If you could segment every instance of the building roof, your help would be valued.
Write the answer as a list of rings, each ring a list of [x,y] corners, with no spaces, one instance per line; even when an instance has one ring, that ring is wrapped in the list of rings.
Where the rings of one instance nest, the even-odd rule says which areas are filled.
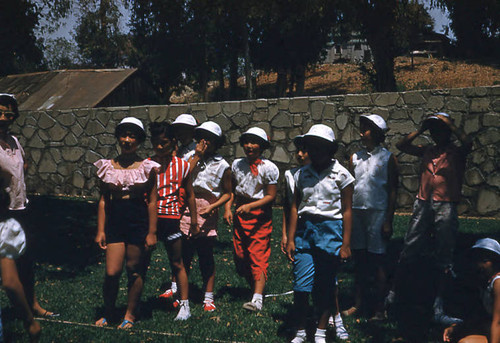
[[[114,90],[133,74],[138,70],[132,67],[131,69],[100,69],[78,70],[61,70],[14,75],[10,75],[0,78],[0,92],[14,94],[18,100],[20,110],[34,110],[84,108],[92,108],[97,106]]]

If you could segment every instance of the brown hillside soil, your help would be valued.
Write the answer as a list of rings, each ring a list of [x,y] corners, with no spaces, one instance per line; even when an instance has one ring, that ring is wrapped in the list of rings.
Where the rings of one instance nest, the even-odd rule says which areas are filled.
[[[428,89],[458,88],[495,85],[500,83],[500,68],[476,64],[470,64],[460,61],[449,61],[432,58],[418,57],[414,58],[414,67],[411,66],[411,59],[407,57],[398,57],[395,62],[395,73],[398,90],[403,91],[407,90]],[[305,90],[306,95],[326,95],[373,92],[367,74],[362,72],[362,66],[353,64],[342,63],[340,64],[324,64],[311,69],[306,75]],[[257,97],[274,97],[275,82],[277,77],[276,73],[260,74],[257,80]],[[371,64],[366,64],[367,68],[372,69]]]

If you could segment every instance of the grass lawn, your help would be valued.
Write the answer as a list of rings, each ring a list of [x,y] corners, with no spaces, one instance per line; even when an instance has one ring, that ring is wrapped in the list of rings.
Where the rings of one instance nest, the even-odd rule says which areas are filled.
[[[269,296],[265,299],[263,312],[255,314],[243,310],[241,305],[252,297],[245,281],[236,275],[232,259],[232,238],[230,228],[221,223],[218,242],[215,249],[217,269],[215,297],[218,311],[204,314],[202,306],[201,276],[197,267],[197,260],[192,263],[195,267],[190,276],[190,291],[192,318],[185,323],[173,322],[176,312],[164,301],[157,300],[157,296],[166,286],[170,276],[166,254],[161,243],[153,253],[150,267],[144,289],[141,318],[132,331],[119,331],[113,328],[120,323],[112,323],[111,328],[97,328],[92,325],[98,317],[102,308],[102,287],[104,271],[104,254],[92,243],[96,225],[96,204],[83,201],[36,197],[31,204],[33,222],[39,234],[38,240],[36,273],[37,281],[36,289],[40,301],[47,309],[61,313],[59,320],[42,320],[42,342],[204,342],[284,342],[292,336],[291,323],[292,295]],[[279,249],[281,224],[281,209],[275,208],[274,213],[274,231],[272,237],[272,250],[267,287],[267,294],[280,294],[292,290],[291,266]],[[382,324],[371,324],[362,316],[356,319],[348,318],[344,320],[351,337],[351,342],[388,342],[397,335],[395,323],[392,319]],[[481,219],[462,219],[457,251],[462,251],[480,237],[500,238],[500,221]],[[27,341],[21,321],[17,320],[4,292],[0,296],[6,341],[19,342]],[[341,309],[352,305],[352,262],[344,266],[339,275]],[[396,259],[408,221],[408,216],[397,216],[395,220],[395,234],[388,249],[391,262]],[[123,274],[117,304],[124,312],[126,301],[126,278]],[[439,342],[441,328],[430,327],[430,341]],[[331,341],[335,340],[330,332]]]

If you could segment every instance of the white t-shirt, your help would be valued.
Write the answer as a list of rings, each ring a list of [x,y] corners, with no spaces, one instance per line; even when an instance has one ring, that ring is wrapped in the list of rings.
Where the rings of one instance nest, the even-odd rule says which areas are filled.
[[[285,186],[285,198],[284,200],[289,207],[291,207],[294,198],[295,184],[294,176],[296,173],[300,168],[301,167],[296,167],[289,170],[285,171],[284,176],[286,185]]]
[[[488,284],[487,288],[483,291],[482,297],[483,305],[485,309],[490,315],[493,313],[494,301],[494,284],[496,280],[500,278],[500,274],[496,274]]]
[[[232,169],[233,177],[236,182],[235,189],[235,195],[242,197],[256,200],[261,199],[265,196],[264,190],[266,185],[277,184],[279,176],[279,170],[275,164],[267,159],[262,158],[262,163],[258,165],[257,169],[258,171],[258,175],[254,176],[251,171],[247,158],[241,158],[234,161],[232,165]]]
[[[352,207],[358,209],[367,209],[386,210],[388,203],[388,165],[391,154],[388,150],[378,145],[370,152],[364,149],[353,154],[352,159],[355,181],[354,185],[353,202]]]
[[[337,160],[333,160],[329,167],[328,167],[319,174],[314,169],[311,164],[303,167],[296,173],[294,178],[296,187],[296,192],[299,192],[299,201],[298,214],[301,215],[307,214],[316,215],[334,219],[342,219],[341,192],[344,188],[354,182],[354,178],[345,167],[342,166]]]
[[[177,151],[176,156],[186,161],[190,160],[189,159],[193,154],[197,143],[194,141],[185,146],[180,146]]]
[[[213,194],[217,198],[221,197],[222,190],[222,186],[221,182],[224,172],[230,167],[227,161],[225,161],[221,155],[217,154],[205,160],[200,160],[195,167],[192,174],[193,182],[193,186],[195,194],[199,191],[207,191]]]

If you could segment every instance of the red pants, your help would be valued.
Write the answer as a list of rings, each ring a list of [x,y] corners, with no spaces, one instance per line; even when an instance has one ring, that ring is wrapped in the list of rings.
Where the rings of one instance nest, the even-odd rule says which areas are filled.
[[[233,235],[234,257],[237,273],[249,279],[260,280],[262,273],[267,280],[267,274],[268,262],[270,255],[270,238],[272,230],[272,209],[270,205],[268,207],[252,210],[250,214],[245,214],[241,215],[235,214],[234,218]]]

